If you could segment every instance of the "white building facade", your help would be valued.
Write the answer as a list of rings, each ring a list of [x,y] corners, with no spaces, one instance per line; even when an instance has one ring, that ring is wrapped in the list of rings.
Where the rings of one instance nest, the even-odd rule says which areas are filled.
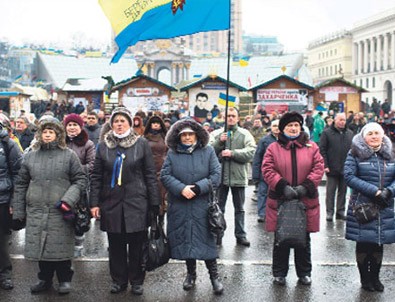
[[[395,8],[355,23],[352,32],[353,36],[352,51],[352,77],[354,84],[363,87],[370,92],[362,94],[362,100],[371,104],[374,97],[379,101],[384,102],[385,98],[389,100],[393,110],[395,107],[395,15]]]

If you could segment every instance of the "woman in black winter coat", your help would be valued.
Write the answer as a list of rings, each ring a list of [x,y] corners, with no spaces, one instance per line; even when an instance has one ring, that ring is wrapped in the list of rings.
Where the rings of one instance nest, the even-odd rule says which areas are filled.
[[[147,236],[148,215],[150,210],[157,215],[159,211],[160,200],[157,183],[155,167],[150,146],[146,140],[135,133],[132,128],[132,117],[130,111],[124,107],[119,107],[114,110],[110,119],[111,130],[105,134],[104,140],[98,144],[93,172],[91,178],[91,191],[90,195],[91,211],[93,218],[100,218],[101,230],[107,232],[109,245],[109,260],[110,272],[113,282],[110,293],[118,293],[127,289],[128,281],[132,284],[132,293],[140,296],[143,292],[143,285],[145,274],[142,268],[142,246]]]
[[[161,180],[168,192],[167,232],[171,250],[171,257],[175,259],[186,260],[187,270],[187,275],[183,284],[184,290],[189,290],[193,288],[196,280],[196,260],[204,260],[208,269],[214,293],[220,295],[223,291],[223,286],[219,279],[216,259],[218,255],[214,236],[210,233],[208,223],[208,212],[209,192],[219,185],[221,169],[213,147],[207,145],[209,140],[209,134],[200,124],[191,119],[177,121],[170,129],[166,137],[167,144],[170,149],[161,171]]]

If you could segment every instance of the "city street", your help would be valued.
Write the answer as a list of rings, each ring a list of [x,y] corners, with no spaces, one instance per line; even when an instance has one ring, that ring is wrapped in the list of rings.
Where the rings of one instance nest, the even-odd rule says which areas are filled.
[[[249,186],[246,193],[246,227],[251,248],[237,246],[234,236],[233,211],[232,199],[228,200],[226,215],[228,226],[220,251],[219,267],[225,290],[223,295],[218,297],[213,294],[207,271],[203,262],[199,262],[196,287],[189,292],[183,291],[182,286],[186,271],[185,263],[178,261],[173,261],[158,270],[147,274],[143,296],[137,297],[132,295],[129,290],[115,296],[109,292],[111,281],[108,270],[106,234],[99,231],[99,222],[93,222],[91,231],[86,236],[84,255],[74,261],[75,272],[72,284],[73,290],[68,296],[59,296],[55,289],[39,295],[30,295],[29,286],[36,282],[37,264],[23,259],[23,251],[24,231],[14,233],[11,249],[14,267],[14,278],[15,288],[11,291],[0,291],[0,301],[7,301],[132,301],[267,301],[393,301],[393,294],[395,290],[395,247],[386,245],[384,251],[384,262],[381,275],[381,280],[385,286],[385,291],[369,293],[360,288],[359,276],[355,261],[355,243],[344,239],[345,222],[340,220],[329,223],[325,221],[325,186],[320,186],[321,218],[321,233],[312,234],[313,284],[309,286],[298,285],[294,265],[290,266],[286,287],[280,287],[272,284],[271,267],[271,258],[273,239],[273,234],[265,232],[262,224],[257,222],[256,203],[251,200],[253,187]],[[54,280],[54,287],[57,288],[57,280]]]

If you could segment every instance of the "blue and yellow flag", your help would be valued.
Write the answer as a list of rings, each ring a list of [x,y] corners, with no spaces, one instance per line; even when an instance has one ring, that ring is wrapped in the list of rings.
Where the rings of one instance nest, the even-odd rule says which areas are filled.
[[[219,94],[218,104],[221,105],[226,106],[226,94],[222,93]],[[228,95],[228,107],[233,107],[235,106],[236,98],[235,96]]]
[[[139,41],[158,39],[165,39],[207,31],[225,30],[230,28],[230,0],[122,0],[99,0],[99,3],[111,24],[116,36],[114,41],[118,44],[119,49],[112,59],[112,63],[117,63],[128,47],[134,45]]]
[[[241,67],[245,67],[249,65],[249,61],[250,57],[246,56],[242,56],[244,57],[241,57],[239,63]]]

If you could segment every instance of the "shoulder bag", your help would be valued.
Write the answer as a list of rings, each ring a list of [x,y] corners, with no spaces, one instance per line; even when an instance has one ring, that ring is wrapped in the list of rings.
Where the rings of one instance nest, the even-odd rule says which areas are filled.
[[[226,222],[224,215],[219,206],[217,197],[216,193],[211,186],[209,194],[208,218],[209,229],[211,233],[215,236],[217,240],[217,244],[220,244],[222,238],[227,227]]]
[[[148,232],[147,240],[143,243],[142,260],[142,265],[143,271],[152,271],[168,263],[170,258],[170,247],[166,236],[162,226],[158,221],[158,217],[156,216],[152,219],[151,226]]]
[[[303,248],[306,246],[307,238],[307,225],[306,208],[302,201],[296,199],[288,201],[279,201],[277,217],[277,225],[275,235],[275,245],[293,248]]]

